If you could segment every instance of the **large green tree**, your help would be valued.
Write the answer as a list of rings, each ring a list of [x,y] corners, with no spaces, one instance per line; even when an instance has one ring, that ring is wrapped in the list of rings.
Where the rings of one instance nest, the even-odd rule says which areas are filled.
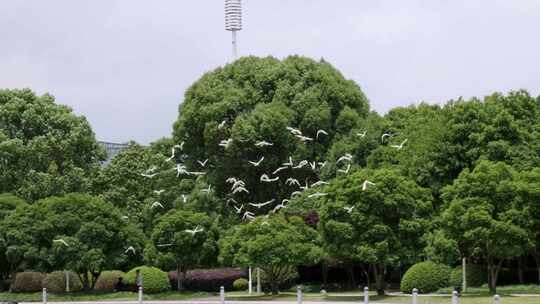
[[[0,223],[3,222],[6,217],[17,209],[23,207],[27,205],[25,201],[18,197],[9,193],[2,193],[0,196]],[[12,271],[13,268],[11,264],[7,259],[6,254],[6,243],[1,230],[0,232],[0,280],[7,278]]]
[[[281,282],[289,277],[290,272],[300,265],[308,265],[316,263],[322,256],[322,252],[317,232],[312,228],[306,225],[302,219],[298,217],[285,218],[281,216],[272,216],[268,218],[259,217],[248,223],[235,226],[220,239],[220,261],[225,264],[243,267],[257,267],[263,270],[271,288],[272,294],[277,294]]]
[[[516,198],[517,191],[515,183],[517,172],[505,163],[495,163],[487,161],[481,161],[472,171],[465,169],[453,183],[444,189],[443,196],[446,205],[441,220],[443,230],[448,237],[454,240],[459,247],[463,257],[477,256],[483,258],[488,265],[489,285],[490,291],[495,293],[499,271],[504,260],[521,256],[531,246],[527,229],[530,222],[529,210]]]
[[[110,204],[98,198],[85,194],[73,194],[43,199],[32,204],[18,209],[7,217],[1,224],[5,242],[7,260],[19,270],[34,269],[44,271],[49,271],[61,269],[70,269],[77,272],[85,289],[92,289],[103,270],[129,267],[142,261],[142,252],[144,245],[144,236],[134,225],[126,223],[118,209]]]
[[[387,168],[375,170],[361,170],[345,177],[338,178],[321,191],[329,194],[318,199],[322,201],[319,227],[322,234],[325,250],[332,256],[351,264],[356,261],[370,265],[376,280],[378,294],[384,293],[384,278],[388,267],[398,266],[402,263],[409,263],[417,261],[421,256],[421,251],[423,247],[422,238],[427,229],[432,211],[431,197],[429,190],[418,186],[415,182],[403,176],[397,170]],[[367,181],[374,184],[365,183]]]
[[[152,233],[152,246],[154,247],[149,249],[150,260],[154,260],[156,264],[166,267],[173,264],[177,271],[177,290],[183,290],[183,281],[188,270],[197,267],[212,266],[216,261],[218,249],[217,242],[219,237],[218,228],[218,223],[213,219],[203,213],[195,213],[188,211],[176,210],[172,210],[160,218]]]
[[[88,122],[84,117],[75,115],[69,107],[56,104],[54,98],[47,94],[38,96],[29,89],[22,90],[0,90],[0,192],[12,192],[29,201],[34,201],[48,196],[77,191],[88,191],[88,176],[97,169],[105,154],[96,141],[95,136]]]
[[[344,135],[361,127],[368,114],[368,101],[358,86],[353,81],[347,80],[334,68],[323,60],[319,62],[304,57],[292,56],[282,60],[271,58],[245,57],[206,74],[186,91],[185,98],[179,109],[179,116],[174,125],[174,144],[185,143],[183,151],[176,156],[177,161],[187,166],[190,171],[206,171],[205,178],[219,197],[233,198],[254,213],[263,215],[275,206],[269,205],[259,209],[248,207],[247,203],[260,203],[273,199],[277,203],[286,198],[297,189],[284,184],[288,177],[293,177],[303,182],[307,180],[313,182],[319,179],[319,174],[329,148]],[[242,192],[231,195],[231,185],[225,182],[230,176],[245,181],[248,193]],[[288,161],[290,156],[295,166],[304,160],[316,163],[314,170],[309,164],[297,169],[288,168],[274,174],[272,173]],[[260,182],[262,174],[281,178],[275,182]],[[298,129],[308,139],[297,136],[288,127]],[[258,161],[265,157],[257,167],[247,161]],[[226,148],[219,143],[230,139],[230,143]],[[203,167],[199,162],[207,159],[208,163]],[[256,145],[263,141],[268,142],[272,145]],[[317,132],[323,129],[327,134]]]

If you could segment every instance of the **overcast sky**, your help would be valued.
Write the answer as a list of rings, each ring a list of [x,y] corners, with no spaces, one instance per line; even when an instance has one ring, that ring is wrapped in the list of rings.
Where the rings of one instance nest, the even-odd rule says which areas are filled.
[[[244,29],[239,33],[239,54],[283,57],[292,54],[300,54],[317,59],[324,58],[342,71],[346,78],[355,79],[370,100],[371,108],[382,114],[394,107],[423,101],[440,103],[456,97],[483,96],[495,91],[505,92],[522,88],[535,95],[540,94],[540,0],[449,1],[299,0],[243,0]],[[27,1],[3,0],[0,6],[0,88],[29,87],[40,94],[48,92],[54,95],[59,103],[66,104],[89,119],[99,140],[122,142],[133,139],[145,144],[164,136],[169,136],[186,88],[205,72],[224,64],[231,59],[230,33],[224,30],[223,0],[120,1],[106,0],[79,1],[67,0]]]

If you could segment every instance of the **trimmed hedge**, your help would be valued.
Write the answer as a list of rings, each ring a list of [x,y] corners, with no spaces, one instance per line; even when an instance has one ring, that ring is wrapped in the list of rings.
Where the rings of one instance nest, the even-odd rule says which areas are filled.
[[[157,268],[153,267],[143,266],[139,266],[129,271],[124,277],[125,283],[129,285],[135,285],[136,270],[139,269],[142,276],[142,285],[144,292],[149,293],[158,293],[163,291],[167,291],[171,289],[171,287],[167,273]]]
[[[468,264],[466,272],[467,280],[467,287],[479,287],[487,283],[487,272],[482,266],[474,264]],[[450,286],[458,290],[461,290],[462,284],[462,270],[461,265],[452,270],[450,277]]]
[[[435,263],[431,261],[427,261],[425,262],[417,263],[407,270],[402,279],[401,284],[401,291],[405,293],[411,293],[414,288],[418,289],[419,293],[427,293],[434,292],[441,288],[448,287],[450,278],[451,268],[445,265]]]
[[[247,279],[243,278],[239,278],[233,282],[233,286],[234,290],[244,291],[248,289],[249,285],[249,281]]]
[[[11,291],[16,292],[36,292],[41,291],[43,287],[42,283],[45,277],[45,274],[38,272],[33,272],[29,271],[27,272],[21,272],[16,274],[14,279],[11,285]]]
[[[42,286],[51,292],[55,292],[57,293],[61,292],[65,292],[66,283],[65,276],[65,271],[55,271],[46,275],[42,282]],[[70,271],[69,273],[70,291],[77,291],[82,289],[82,284],[79,278],[76,273]]]
[[[240,278],[247,278],[248,275],[246,270],[235,268],[217,268],[213,269],[196,269],[187,272],[185,281],[184,282],[184,287],[189,290],[202,291],[215,292],[219,291],[220,287],[224,286],[226,290],[232,290],[234,281]],[[169,274],[170,283],[173,289],[176,289],[177,285],[177,275],[176,271],[171,271]]]
[[[117,270],[114,270],[110,271],[103,271],[97,281],[95,285],[95,290],[106,291],[111,291],[115,289],[115,286],[118,281],[118,278],[123,278],[125,277],[125,273],[121,271]],[[143,285],[144,283],[144,277],[143,279]]]

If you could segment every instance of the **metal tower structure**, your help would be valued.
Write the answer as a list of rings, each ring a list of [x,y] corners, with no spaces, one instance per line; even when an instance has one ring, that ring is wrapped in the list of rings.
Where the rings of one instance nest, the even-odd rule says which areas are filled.
[[[231,31],[232,35],[232,53],[233,59],[237,59],[237,37],[236,32],[242,30],[242,11],[241,0],[225,0],[225,28],[227,31]]]

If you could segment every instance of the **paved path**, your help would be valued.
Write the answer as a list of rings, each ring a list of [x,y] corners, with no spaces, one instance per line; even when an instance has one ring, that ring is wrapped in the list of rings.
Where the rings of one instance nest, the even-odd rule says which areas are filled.
[[[154,301],[150,300],[142,302],[145,304],[218,304],[220,300],[199,300],[195,299],[193,300],[171,301]],[[46,302],[49,304],[138,304],[138,301],[77,301],[75,302]],[[229,301],[225,300],[226,304],[296,304],[296,300],[286,301]],[[343,304],[348,302],[338,301],[340,302],[332,301],[303,301],[302,304]],[[374,302],[377,304],[399,304],[401,303],[381,302]],[[19,304],[33,304],[40,303],[42,302],[19,302]],[[357,303],[363,303],[360,299]]]

